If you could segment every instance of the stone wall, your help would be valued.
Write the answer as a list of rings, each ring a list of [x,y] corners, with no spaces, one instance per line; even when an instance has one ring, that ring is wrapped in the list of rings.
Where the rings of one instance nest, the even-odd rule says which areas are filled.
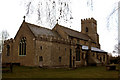
[[[69,60],[70,56],[70,47],[71,49],[70,45],[65,44],[53,43],[52,46],[51,54],[52,66],[54,66],[61,67],[59,66],[63,67],[61,66],[66,67],[70,66],[69,65],[69,62],[70,58]],[[61,57],[61,61],[60,59]]]
[[[2,62],[9,63],[12,61],[13,51],[13,39],[12,38],[4,41],[4,45],[2,53]],[[7,55],[7,45],[11,46],[10,47],[9,55]]]
[[[70,61],[69,63],[70,58],[70,49],[72,49],[72,56],[73,56],[73,52],[75,56],[75,48],[74,50],[75,46],[74,48],[75,43],[74,42],[70,42],[70,40],[66,39],[58,38],[51,36],[39,35],[39,37],[37,39],[37,44],[36,48],[38,57],[41,56],[43,57],[43,61],[42,64],[43,66],[54,67],[69,67]],[[38,61],[38,66],[39,64],[39,59]],[[40,49],[42,46],[42,50]],[[72,58],[74,57],[71,57]]]
[[[42,66],[46,66],[50,67],[51,65],[51,55],[52,43],[47,41],[42,41],[36,40],[36,58],[37,66],[41,66],[40,65],[39,61],[40,63],[39,58],[41,55],[43,59],[42,63]]]
[[[3,61],[1,62],[5,63],[9,62],[16,63],[21,63],[19,64],[27,66],[31,66],[35,65],[35,56],[34,58],[35,54],[35,49],[34,49],[36,44],[35,41],[33,34],[31,33],[29,28],[25,26],[27,25],[23,23],[19,30],[18,31],[15,37],[15,39],[13,39],[13,43],[12,44],[13,48],[11,49],[10,56],[6,56],[5,53],[6,55],[6,46],[4,47],[3,54],[2,58],[4,59],[2,59]],[[26,56],[20,56],[19,53],[19,46],[20,40],[23,38],[21,37],[26,37]],[[11,43],[6,43],[5,41],[5,45],[9,44]]]

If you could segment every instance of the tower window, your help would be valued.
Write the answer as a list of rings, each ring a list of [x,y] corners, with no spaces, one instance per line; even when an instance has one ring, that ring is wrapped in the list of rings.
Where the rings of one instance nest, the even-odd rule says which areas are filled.
[[[86,32],[88,32],[88,28],[86,26]]]
[[[19,55],[26,55],[26,39],[27,38],[23,37],[20,42],[19,45]]]

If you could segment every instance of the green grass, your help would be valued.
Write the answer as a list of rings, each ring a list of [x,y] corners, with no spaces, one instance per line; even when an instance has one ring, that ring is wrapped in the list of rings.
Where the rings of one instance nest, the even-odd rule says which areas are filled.
[[[36,67],[32,67],[18,66],[14,66],[13,71],[12,73],[8,72],[9,73],[3,73],[2,76],[4,78],[118,78],[118,71],[106,71],[106,68],[102,66],[100,67],[96,67],[90,66],[92,67],[88,66],[90,67],[83,67],[76,69],[71,69],[73,70],[67,69],[44,69]]]

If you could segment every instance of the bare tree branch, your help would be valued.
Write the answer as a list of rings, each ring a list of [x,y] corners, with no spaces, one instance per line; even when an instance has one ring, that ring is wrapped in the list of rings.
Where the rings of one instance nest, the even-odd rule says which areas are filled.
[[[69,23],[72,18],[73,20],[72,13],[70,7],[70,0],[64,0],[66,1],[62,0],[42,0],[44,1],[40,0],[36,0],[36,2],[35,0],[33,5],[33,1],[31,1],[27,2],[26,9],[27,7],[26,12],[26,16],[30,15],[34,15],[30,13],[33,12],[34,12],[34,14],[35,16],[37,12],[38,19],[37,17],[37,22],[41,23],[40,24],[44,23],[48,22],[47,23],[49,27],[53,27],[57,20],[60,22],[62,22],[60,21],[67,23],[68,21]],[[46,22],[43,22],[44,17],[46,17]],[[32,6],[34,6],[34,10],[33,11]],[[36,5],[38,6],[36,9]],[[44,15],[46,16],[41,16]]]
[[[108,15],[107,20],[107,27],[109,27],[110,23],[110,19],[120,8],[120,7],[116,6],[116,3],[111,13]],[[118,23],[117,20],[118,19],[114,20]]]
[[[30,12],[31,2],[28,2],[27,6],[27,10],[26,14],[27,16]]]
[[[3,46],[5,40],[9,37],[9,32],[8,34],[7,30],[3,30],[1,33],[1,37],[2,41],[1,39],[0,50],[1,53]]]
[[[87,0],[87,6],[90,7],[90,10],[93,11],[93,0]]]

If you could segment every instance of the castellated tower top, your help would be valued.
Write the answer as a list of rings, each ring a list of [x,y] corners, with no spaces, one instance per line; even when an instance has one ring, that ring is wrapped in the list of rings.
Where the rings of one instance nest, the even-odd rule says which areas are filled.
[[[88,23],[93,23],[97,25],[97,21],[93,18],[88,18],[84,19],[81,19],[81,24]]]
[[[93,18],[87,18],[85,19],[81,19],[81,32],[89,35],[90,34],[96,34],[97,32],[97,21]]]

